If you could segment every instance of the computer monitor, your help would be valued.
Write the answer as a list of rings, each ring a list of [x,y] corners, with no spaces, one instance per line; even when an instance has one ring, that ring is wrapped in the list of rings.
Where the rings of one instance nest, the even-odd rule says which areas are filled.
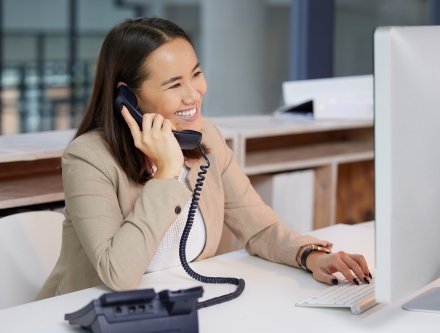
[[[376,268],[376,298],[378,302],[399,301],[440,276],[440,26],[423,26],[421,27],[385,27],[376,29],[374,36],[375,154],[375,170],[376,252],[375,256]]]

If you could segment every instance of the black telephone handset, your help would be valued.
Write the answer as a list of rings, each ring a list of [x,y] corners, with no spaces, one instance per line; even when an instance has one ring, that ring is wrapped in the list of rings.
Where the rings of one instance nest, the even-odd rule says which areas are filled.
[[[123,106],[126,106],[133,118],[137,121],[138,125],[142,128],[142,115],[138,109],[137,103],[137,99],[133,92],[125,85],[121,85],[116,92],[116,97],[114,103],[114,107],[116,112],[120,112]],[[191,130],[185,130],[181,131],[172,131],[177,140],[181,148],[186,150],[191,149],[198,147],[200,143],[202,138],[202,134],[200,132]]]

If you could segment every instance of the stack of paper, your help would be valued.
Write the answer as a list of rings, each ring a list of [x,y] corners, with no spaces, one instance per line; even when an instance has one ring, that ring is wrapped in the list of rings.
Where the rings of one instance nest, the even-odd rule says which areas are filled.
[[[283,111],[290,110],[302,112],[307,111],[312,113],[314,119],[373,119],[373,79],[372,75],[363,75],[359,76],[355,76],[305,80],[283,82],[283,96],[285,105],[281,108]],[[304,110],[305,106],[309,109]]]

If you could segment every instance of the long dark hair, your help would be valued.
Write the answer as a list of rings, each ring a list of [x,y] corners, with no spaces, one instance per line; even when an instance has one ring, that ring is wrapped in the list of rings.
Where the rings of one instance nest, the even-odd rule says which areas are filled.
[[[152,163],[143,153],[134,146],[133,139],[129,129],[121,115],[115,112],[113,104],[117,82],[125,82],[134,92],[138,92],[143,81],[147,79],[149,74],[143,66],[146,59],[155,49],[175,38],[183,38],[192,44],[191,40],[184,30],[177,25],[167,20],[159,18],[138,18],[136,19],[127,19],[111,29],[105,38],[98,59],[93,89],[85,114],[75,134],[75,138],[91,130],[96,130],[100,132],[112,153],[129,178],[138,183],[143,184],[152,177]],[[198,148],[189,151],[183,150],[185,158],[199,158],[200,154]]]

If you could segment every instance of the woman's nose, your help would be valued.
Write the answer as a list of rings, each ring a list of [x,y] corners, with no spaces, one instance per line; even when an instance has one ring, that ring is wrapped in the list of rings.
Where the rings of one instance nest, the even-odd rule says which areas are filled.
[[[184,91],[183,102],[190,105],[193,104],[197,101],[198,95],[199,95],[197,91],[193,86],[190,85],[186,87]]]

